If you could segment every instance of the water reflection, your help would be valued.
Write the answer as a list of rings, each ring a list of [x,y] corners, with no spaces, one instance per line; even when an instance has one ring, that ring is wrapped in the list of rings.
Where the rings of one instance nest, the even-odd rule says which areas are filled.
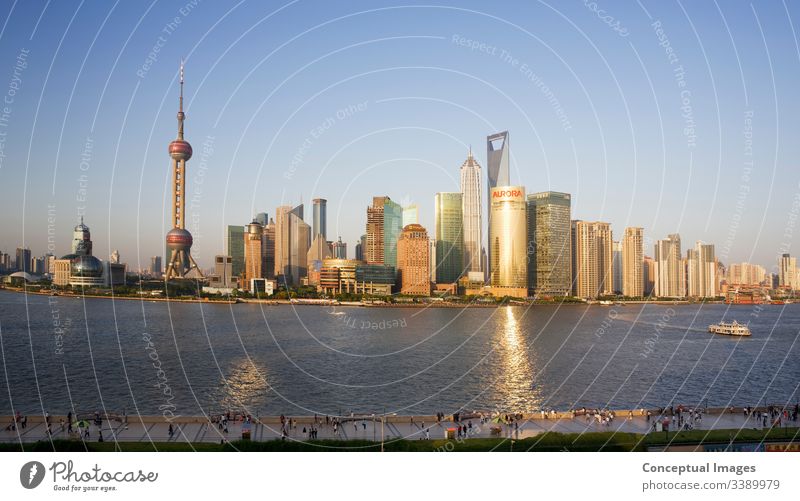
[[[500,373],[495,388],[498,393],[503,396],[502,405],[508,409],[531,408],[536,406],[541,402],[538,393],[532,386],[533,380],[533,372],[529,358],[527,342],[522,330],[518,316],[522,315],[523,311],[513,307],[504,307],[505,313],[499,315],[495,337],[496,349],[500,359]]]
[[[246,358],[241,358],[234,361],[224,378],[220,378],[218,390],[221,398],[219,398],[220,410],[232,410],[245,411],[252,414],[257,414],[251,409],[257,409],[263,406],[269,386],[267,379],[266,369],[255,365],[252,359]]]

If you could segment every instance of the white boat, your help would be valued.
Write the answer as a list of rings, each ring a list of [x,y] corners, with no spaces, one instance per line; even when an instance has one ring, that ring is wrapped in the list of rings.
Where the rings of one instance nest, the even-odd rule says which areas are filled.
[[[747,325],[741,324],[734,320],[732,323],[721,322],[717,324],[709,325],[708,330],[710,332],[724,335],[739,336],[751,336],[751,333]]]

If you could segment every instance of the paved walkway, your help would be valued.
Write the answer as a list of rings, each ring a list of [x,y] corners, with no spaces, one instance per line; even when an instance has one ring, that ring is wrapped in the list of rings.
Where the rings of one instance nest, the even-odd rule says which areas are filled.
[[[90,424],[88,438],[75,432],[71,435],[59,425],[60,415],[51,418],[52,438],[57,439],[73,439],[97,442],[102,431],[103,441],[215,443],[241,439],[244,422],[240,421],[228,421],[227,432],[217,423],[211,423],[200,418],[180,418],[172,421],[173,433],[169,434],[169,423],[152,417],[140,419],[129,416],[127,424],[118,420],[104,420],[101,426]],[[478,418],[462,420],[460,424],[468,427],[467,437],[500,437],[523,438],[535,436],[547,431],[574,433],[598,431],[613,431],[643,433],[653,431],[654,418],[648,421],[646,416],[631,416],[619,414],[607,424],[591,416],[570,417],[566,415],[557,418],[543,419],[539,417],[519,420],[514,424],[495,423],[491,420],[483,422]],[[379,418],[344,417],[336,430],[322,418],[316,426],[318,439],[365,440],[380,441],[383,432],[385,441],[400,438],[415,440],[446,438],[447,430],[457,426],[451,421],[436,422],[431,416],[413,418],[404,416],[390,416],[383,425]],[[704,414],[700,420],[693,421],[694,429],[718,429],[763,428],[763,420],[737,412],[718,414]],[[6,429],[11,420],[6,417],[0,419],[0,443],[47,441],[47,429],[44,421],[30,422],[24,429],[19,427],[15,430]],[[250,424],[251,439],[259,441],[281,439],[282,428],[278,419],[273,417]],[[287,439],[308,440],[308,432],[313,422],[312,417],[298,417],[295,425],[287,430]],[[795,427],[799,423],[789,420],[780,424],[785,427]],[[675,423],[670,423],[670,431],[676,430]]]

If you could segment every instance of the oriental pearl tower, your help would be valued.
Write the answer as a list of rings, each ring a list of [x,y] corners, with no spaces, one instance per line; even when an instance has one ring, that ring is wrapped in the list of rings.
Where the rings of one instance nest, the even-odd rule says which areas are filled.
[[[183,86],[184,82],[184,66],[181,60],[180,71],[180,99],[179,110],[177,114],[178,124],[178,138],[169,144],[169,154],[172,159],[172,191],[171,212],[173,228],[166,234],[166,245],[170,252],[169,260],[166,267],[165,280],[172,278],[185,278],[193,268],[201,278],[202,273],[190,253],[193,240],[192,235],[185,228],[185,176],[186,162],[192,157],[192,147],[184,138]]]

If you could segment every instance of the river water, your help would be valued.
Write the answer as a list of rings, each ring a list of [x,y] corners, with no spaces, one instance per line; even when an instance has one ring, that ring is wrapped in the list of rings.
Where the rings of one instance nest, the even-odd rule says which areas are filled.
[[[470,410],[534,411],[541,408],[602,407],[619,408],[658,407],[681,404],[717,406],[796,402],[800,394],[800,305],[772,306],[684,305],[585,306],[581,305],[455,309],[445,308],[387,308],[200,304],[37,296],[0,291],[0,413],[52,413],[108,411],[121,413],[198,415],[232,409],[259,415],[370,412],[413,414]],[[706,333],[707,325],[724,319],[750,323],[752,337],[739,339]]]

